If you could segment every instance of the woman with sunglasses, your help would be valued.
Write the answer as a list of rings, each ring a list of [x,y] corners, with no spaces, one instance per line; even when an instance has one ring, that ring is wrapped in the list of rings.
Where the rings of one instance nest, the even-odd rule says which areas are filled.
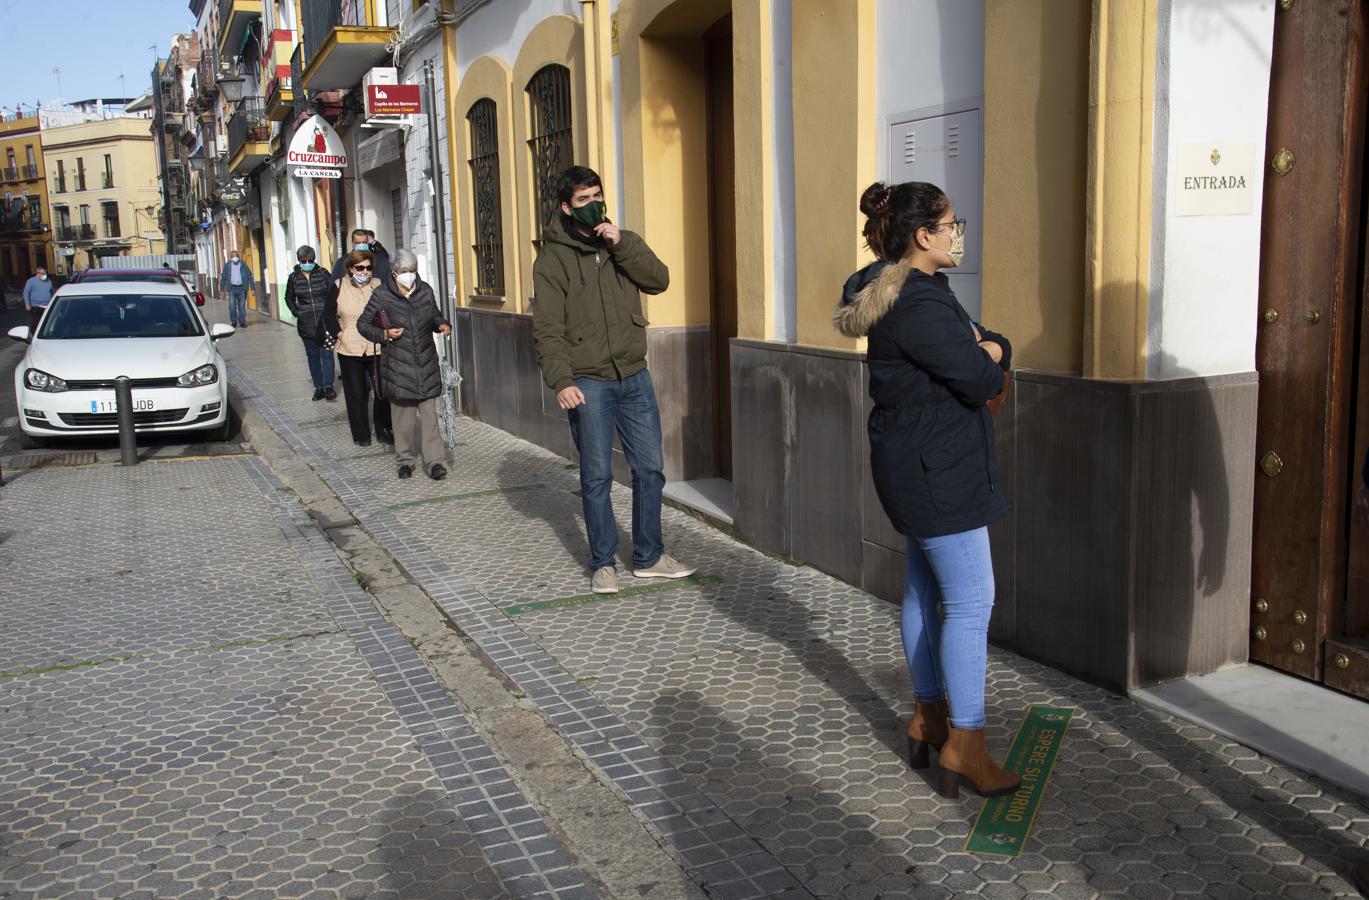
[[[341,369],[341,376],[348,418],[353,441],[359,447],[371,446],[371,418],[368,414],[367,401],[372,388],[371,379],[372,368],[382,347],[368,340],[356,330],[357,320],[369,302],[378,282],[374,277],[375,257],[370,251],[356,250],[346,256],[343,262],[344,273],[337,283],[336,301],[329,304],[325,314],[325,328],[333,338]],[[375,395],[373,402],[373,419],[377,438],[388,443],[393,441],[390,404],[387,399]]]
[[[1004,337],[977,326],[958,302],[942,270],[957,267],[963,259],[965,224],[939,187],[913,181],[893,186],[877,183],[868,187],[860,201],[867,244],[878,260],[847,280],[835,318],[836,328],[849,337],[866,336],[872,410],[868,423],[872,476],[881,503],[895,528],[906,537],[906,580],[901,615],[902,639],[916,697],[916,711],[907,731],[911,767],[927,768],[930,748],[938,751],[942,794],[955,798],[962,781],[987,797],[1014,792],[1021,778],[1000,768],[989,755],[984,732],[988,625],[995,594],[987,525],[1007,514],[1008,507],[995,461],[992,417],[986,405],[1003,390],[1012,348]]]

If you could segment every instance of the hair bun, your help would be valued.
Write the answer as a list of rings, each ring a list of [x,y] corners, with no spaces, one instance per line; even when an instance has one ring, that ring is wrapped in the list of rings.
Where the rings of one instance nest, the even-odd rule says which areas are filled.
[[[892,188],[883,182],[876,182],[868,187],[862,194],[859,206],[861,212],[870,217],[880,216],[887,212]]]

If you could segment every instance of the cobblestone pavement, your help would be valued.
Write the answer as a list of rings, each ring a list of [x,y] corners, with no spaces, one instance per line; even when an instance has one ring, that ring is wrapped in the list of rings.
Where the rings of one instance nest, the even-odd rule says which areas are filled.
[[[702,583],[587,602],[577,476],[568,461],[485,425],[464,419],[450,479],[398,481],[386,448],[356,449],[348,437],[343,404],[314,403],[294,332],[280,326],[255,330],[226,349],[252,402],[419,581],[440,606],[498,664],[717,896],[952,897],[1357,897],[1345,878],[1351,863],[1369,857],[1369,809],[1356,798],[1206,731],[1005,652],[990,652],[988,727],[991,744],[1002,752],[1029,704],[1067,705],[1077,711],[1026,851],[1010,862],[962,852],[980,803],[966,791],[957,802],[939,799],[928,776],[906,769],[900,726],[912,705],[892,606],[816,571],[768,559],[675,509],[665,511],[666,543],[673,555],[701,566]],[[620,524],[630,521],[629,494],[614,488]]]
[[[20,471],[0,491],[0,566],[7,575],[0,626],[0,897],[282,897],[310,895],[416,897],[595,897],[504,770],[399,631],[386,622],[290,493],[253,457]]]

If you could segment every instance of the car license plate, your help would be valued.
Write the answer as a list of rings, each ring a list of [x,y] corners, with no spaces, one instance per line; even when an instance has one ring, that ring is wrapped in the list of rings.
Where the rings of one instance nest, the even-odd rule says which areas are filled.
[[[91,400],[90,405],[91,413],[117,413],[117,400]],[[133,408],[135,412],[151,411],[155,410],[155,401],[151,399],[133,399]]]

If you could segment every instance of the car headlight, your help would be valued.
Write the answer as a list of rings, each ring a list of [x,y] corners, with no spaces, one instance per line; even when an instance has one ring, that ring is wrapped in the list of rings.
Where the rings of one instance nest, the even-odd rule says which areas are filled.
[[[182,375],[177,380],[178,386],[185,387],[196,387],[216,383],[218,379],[217,367],[211,364],[206,364]]]
[[[25,374],[25,382],[28,387],[38,391],[55,393],[68,391],[68,386],[65,380],[56,377],[40,370],[29,368]]]

